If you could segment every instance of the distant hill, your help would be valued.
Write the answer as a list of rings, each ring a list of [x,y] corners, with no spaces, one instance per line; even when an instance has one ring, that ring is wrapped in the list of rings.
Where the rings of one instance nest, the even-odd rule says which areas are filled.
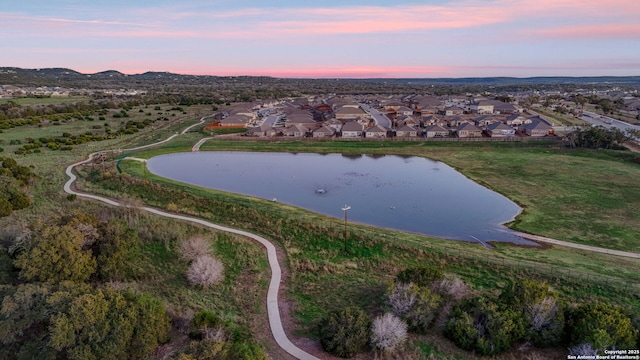
[[[110,88],[133,87],[140,88],[179,84],[183,86],[198,85],[208,85],[223,83],[227,86],[239,79],[244,85],[254,83],[262,86],[281,80],[273,77],[257,76],[214,76],[184,75],[165,72],[146,72],[142,74],[127,75],[115,70],[109,70],[91,74],[83,74],[71,69],[61,68],[26,69],[11,67],[0,67],[0,84],[7,84],[21,86],[57,86],[83,88]],[[504,77],[452,78],[401,78],[391,79],[387,78],[357,79],[339,79],[343,82],[406,85],[427,85],[431,84],[444,85],[478,85],[482,86],[539,85],[549,85],[572,84],[577,85],[602,84],[614,84],[640,86],[640,76],[602,76],[600,77],[530,77],[526,78]],[[307,81],[332,82],[336,79],[288,79],[297,84],[303,83]]]

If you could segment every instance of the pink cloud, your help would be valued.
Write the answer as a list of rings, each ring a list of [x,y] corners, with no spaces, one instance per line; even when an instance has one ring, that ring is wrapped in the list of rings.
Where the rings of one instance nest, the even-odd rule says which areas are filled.
[[[615,24],[600,24],[564,27],[542,29],[524,30],[523,34],[543,37],[548,38],[568,38],[589,40],[606,38],[611,39],[619,39],[623,38],[640,39],[640,24],[623,24],[617,23]]]

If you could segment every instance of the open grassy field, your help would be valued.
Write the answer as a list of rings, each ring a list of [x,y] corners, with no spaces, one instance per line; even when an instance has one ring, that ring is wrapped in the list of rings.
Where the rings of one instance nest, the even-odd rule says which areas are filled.
[[[4,99],[0,99],[0,104],[9,103],[7,102],[11,101],[19,105],[29,106],[38,105],[44,105],[42,106],[51,105],[69,103],[88,101],[91,99],[89,97],[72,96],[68,97],[54,97],[32,98],[24,98]]]
[[[581,126],[588,125],[588,123],[569,114],[564,114],[558,113],[550,109],[546,109],[542,107],[537,107],[532,110],[544,116],[553,122],[554,126]]]

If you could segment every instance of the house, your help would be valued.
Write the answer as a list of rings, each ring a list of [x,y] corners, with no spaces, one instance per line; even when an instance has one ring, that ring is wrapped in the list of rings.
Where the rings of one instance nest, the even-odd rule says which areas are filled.
[[[247,131],[247,136],[258,137],[273,137],[277,136],[282,133],[269,125],[263,125],[261,126],[252,128]]]
[[[363,131],[363,125],[356,121],[352,121],[345,123],[342,127],[341,131],[343,139],[344,138],[358,138],[362,137]]]
[[[424,133],[427,138],[448,137],[450,134],[449,130],[446,129],[441,126],[437,125],[432,125],[425,127],[424,132]]]
[[[334,128],[324,125],[312,131],[312,136],[315,138],[328,138],[332,137],[336,134],[336,130]]]
[[[248,123],[252,120],[250,117],[242,115],[236,114],[237,115],[232,115],[220,120],[217,125],[221,127],[234,128],[242,128],[246,127]]]
[[[422,118],[422,123],[426,126],[437,125],[441,126],[445,126],[447,123],[441,119],[435,116],[431,115]]]
[[[527,117],[528,123],[538,122],[542,122],[550,126],[553,126],[553,123],[539,115],[534,115],[536,116],[531,116]]]
[[[448,120],[447,121],[447,126],[453,128],[454,128],[464,123],[470,123],[470,121],[462,118],[463,117],[457,116]]]
[[[365,137],[368,138],[386,138],[388,130],[385,128],[379,125],[375,125],[365,130]]]
[[[308,131],[315,129],[317,125],[312,113],[307,110],[295,110],[287,109],[287,111],[285,123],[285,127],[289,127],[295,125],[301,125],[307,128]]]
[[[544,121],[542,121],[535,119],[537,120],[532,120],[532,122],[528,124],[523,125],[521,128],[522,133],[526,134],[532,137],[541,137],[553,134],[553,129],[551,125]]]
[[[516,114],[521,112],[522,110],[521,108],[513,104],[500,101],[493,101],[494,109],[493,108],[494,113],[499,114]]]
[[[481,129],[474,125],[470,123],[462,123],[455,130],[456,134],[459,138],[480,137],[482,136],[482,129]]]
[[[476,126],[484,128],[491,124],[499,122],[501,122],[501,119],[495,117],[490,115],[483,115],[474,119],[474,122]]]
[[[414,117],[410,116],[412,117],[407,117],[404,121],[404,125],[407,125],[415,127],[419,127],[420,123],[420,121]]]
[[[324,122],[324,125],[333,128],[336,132],[340,132],[342,128],[343,124],[342,121],[335,119],[331,119]]]
[[[343,106],[335,111],[335,118],[339,120],[353,120],[362,117],[368,117],[369,115],[363,110],[359,106],[355,107],[351,106]]]
[[[309,132],[308,128],[302,125],[298,124],[295,124],[291,126],[286,128],[282,131],[284,137],[306,137],[307,133]]]
[[[405,106],[400,106],[396,111],[396,113],[400,115],[409,116],[413,115],[413,109],[411,109]]]
[[[498,137],[503,137],[514,136],[515,134],[515,129],[501,122],[498,122],[488,125],[487,130],[487,134],[491,137],[493,138]]]
[[[521,115],[516,113],[516,114],[509,115],[505,120],[505,123],[510,126],[516,127],[520,126],[524,124],[531,123],[531,120]]]
[[[470,107],[471,111],[475,113],[482,114],[493,114],[494,110],[494,104],[489,101],[484,100],[480,100],[472,103]]]
[[[384,110],[389,111],[397,112],[401,107],[405,107],[405,105],[403,102],[396,100],[387,100],[389,101],[385,101],[380,105],[382,105]]]
[[[448,106],[450,107],[446,107],[442,113],[443,115],[448,116],[453,116],[460,115],[464,114],[464,109],[460,107],[456,106]]]
[[[417,108],[421,115],[437,114],[441,112],[441,108],[440,105],[428,105],[420,106],[420,104]]]
[[[415,137],[419,134],[417,129],[413,127],[408,125],[404,125],[396,130],[396,137]]]

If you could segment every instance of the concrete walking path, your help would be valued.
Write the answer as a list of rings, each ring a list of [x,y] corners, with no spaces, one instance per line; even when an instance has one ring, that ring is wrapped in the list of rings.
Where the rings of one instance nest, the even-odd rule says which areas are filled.
[[[319,359],[299,348],[292,343],[288,338],[284,330],[281,319],[278,303],[278,293],[280,286],[282,275],[281,268],[277,259],[276,248],[271,242],[260,236],[244,231],[212,223],[202,219],[169,213],[150,207],[138,207],[136,208],[161,216],[196,223],[210,228],[235,234],[253,239],[263,245],[266,249],[271,272],[271,277],[267,295],[267,312],[272,335],[279,346],[285,351],[298,359],[309,360],[319,360]],[[96,195],[76,191],[71,187],[77,178],[73,173],[73,169],[77,166],[90,162],[93,158],[94,154],[90,154],[87,159],[68,166],[65,172],[69,176],[69,180],[65,183],[63,188],[66,193],[89,199],[96,200],[114,206],[121,206],[126,207],[126,205],[116,201]],[[174,134],[167,139],[153,144],[122,150],[127,151],[137,150],[161,144],[169,141],[179,135],[179,134]],[[189,127],[180,133],[183,134],[191,128],[203,123],[206,117],[203,117],[200,122]]]
[[[623,251],[604,248],[586,245],[570,242],[558,240],[541,236],[519,232],[516,232],[516,235],[531,240],[566,247],[607,254],[623,257],[626,257],[640,259],[640,253],[636,253]]]

